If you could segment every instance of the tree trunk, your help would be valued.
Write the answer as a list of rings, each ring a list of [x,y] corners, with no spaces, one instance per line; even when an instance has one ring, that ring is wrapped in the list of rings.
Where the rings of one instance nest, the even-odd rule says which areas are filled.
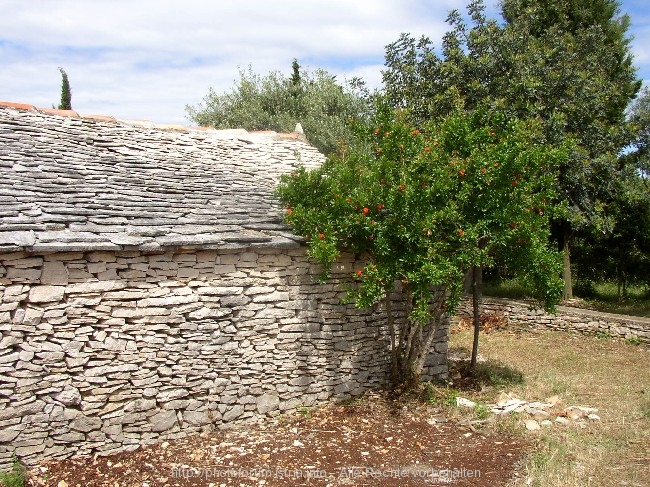
[[[441,323],[447,319],[444,308],[446,296],[445,288],[441,288],[433,294],[431,306],[431,319],[426,323],[418,323],[409,319],[409,315],[412,308],[412,296],[407,293],[406,314],[396,337],[391,336],[391,356],[393,379],[392,388],[399,390],[407,390],[417,386],[419,381],[434,338]],[[392,334],[397,329],[394,320],[390,318]]]
[[[479,340],[482,288],[482,276],[483,266],[473,266],[473,282],[472,286],[473,296],[474,332],[473,338],[473,342],[470,369],[469,371],[471,375],[475,375],[476,370]]]
[[[563,263],[564,270],[563,268],[564,287],[562,299],[565,300],[573,299],[572,284],[571,272],[570,249],[571,231],[568,223],[565,223],[563,227],[563,250],[564,254]]]

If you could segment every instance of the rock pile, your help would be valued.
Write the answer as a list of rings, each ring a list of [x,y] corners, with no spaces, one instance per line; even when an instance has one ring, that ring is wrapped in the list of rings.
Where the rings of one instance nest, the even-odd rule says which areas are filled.
[[[598,409],[585,406],[563,406],[559,396],[554,396],[547,398],[544,402],[536,401],[529,402],[518,398],[511,394],[502,393],[498,396],[496,404],[488,405],[492,413],[496,415],[501,415],[513,413],[524,413],[529,416],[524,420],[524,425],[528,430],[533,431],[556,424],[567,425],[573,422],[583,428],[586,424],[586,420],[597,421],[601,418],[597,415]]]

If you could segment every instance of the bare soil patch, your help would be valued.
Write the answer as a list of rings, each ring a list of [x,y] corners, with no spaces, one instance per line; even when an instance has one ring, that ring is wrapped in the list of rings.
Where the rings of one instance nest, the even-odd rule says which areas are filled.
[[[382,394],[373,393],[351,403],[335,403],[272,420],[170,441],[111,456],[88,458],[81,457],[44,463],[30,472],[27,484],[34,486],[79,487],[107,486],[120,487],[188,486],[406,486],[452,485],[463,486],[504,486],[515,477],[517,466],[531,449],[525,438],[500,434],[491,429],[475,430],[446,421],[435,407],[415,401],[392,401]]]

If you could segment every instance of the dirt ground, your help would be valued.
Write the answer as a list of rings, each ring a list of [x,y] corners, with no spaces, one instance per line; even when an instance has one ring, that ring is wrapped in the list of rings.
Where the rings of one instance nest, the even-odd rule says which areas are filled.
[[[445,485],[468,486],[504,486],[517,475],[517,466],[530,447],[523,439],[499,435],[492,430],[474,430],[445,420],[435,407],[419,402],[392,401],[380,394],[373,393],[353,402],[335,404],[283,416],[277,419],[165,442],[141,448],[133,452],[95,458],[81,457],[43,463],[28,474],[27,486],[81,487],[105,486],[118,487],[193,486],[416,486]]]

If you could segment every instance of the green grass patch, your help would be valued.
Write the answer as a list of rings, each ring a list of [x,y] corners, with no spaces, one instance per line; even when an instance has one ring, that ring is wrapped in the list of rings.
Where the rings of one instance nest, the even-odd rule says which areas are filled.
[[[13,464],[12,469],[8,472],[0,472],[0,484],[4,487],[24,487],[25,483],[25,475],[26,469],[20,462],[14,454],[13,460]]]
[[[650,485],[650,470],[638,468],[650,453],[650,388],[650,370],[647,366],[648,348],[645,344],[635,345],[623,341],[603,340],[593,336],[576,335],[555,331],[522,331],[518,333],[498,330],[480,336],[479,352],[488,360],[482,365],[487,379],[500,386],[479,391],[462,391],[462,396],[481,404],[494,402],[499,390],[528,401],[544,401],[552,396],[558,396],[557,412],[570,405],[597,407],[601,421],[585,421],[582,426],[572,423],[567,426],[554,423],[539,432],[529,432],[523,426],[523,420],[528,417],[525,413],[496,416],[487,420],[483,427],[502,433],[522,436],[532,441],[535,446],[512,487],[572,487],[622,485]],[[465,349],[472,343],[472,330],[464,330],[450,336],[450,350]],[[475,417],[481,414],[479,406],[470,411]]]

